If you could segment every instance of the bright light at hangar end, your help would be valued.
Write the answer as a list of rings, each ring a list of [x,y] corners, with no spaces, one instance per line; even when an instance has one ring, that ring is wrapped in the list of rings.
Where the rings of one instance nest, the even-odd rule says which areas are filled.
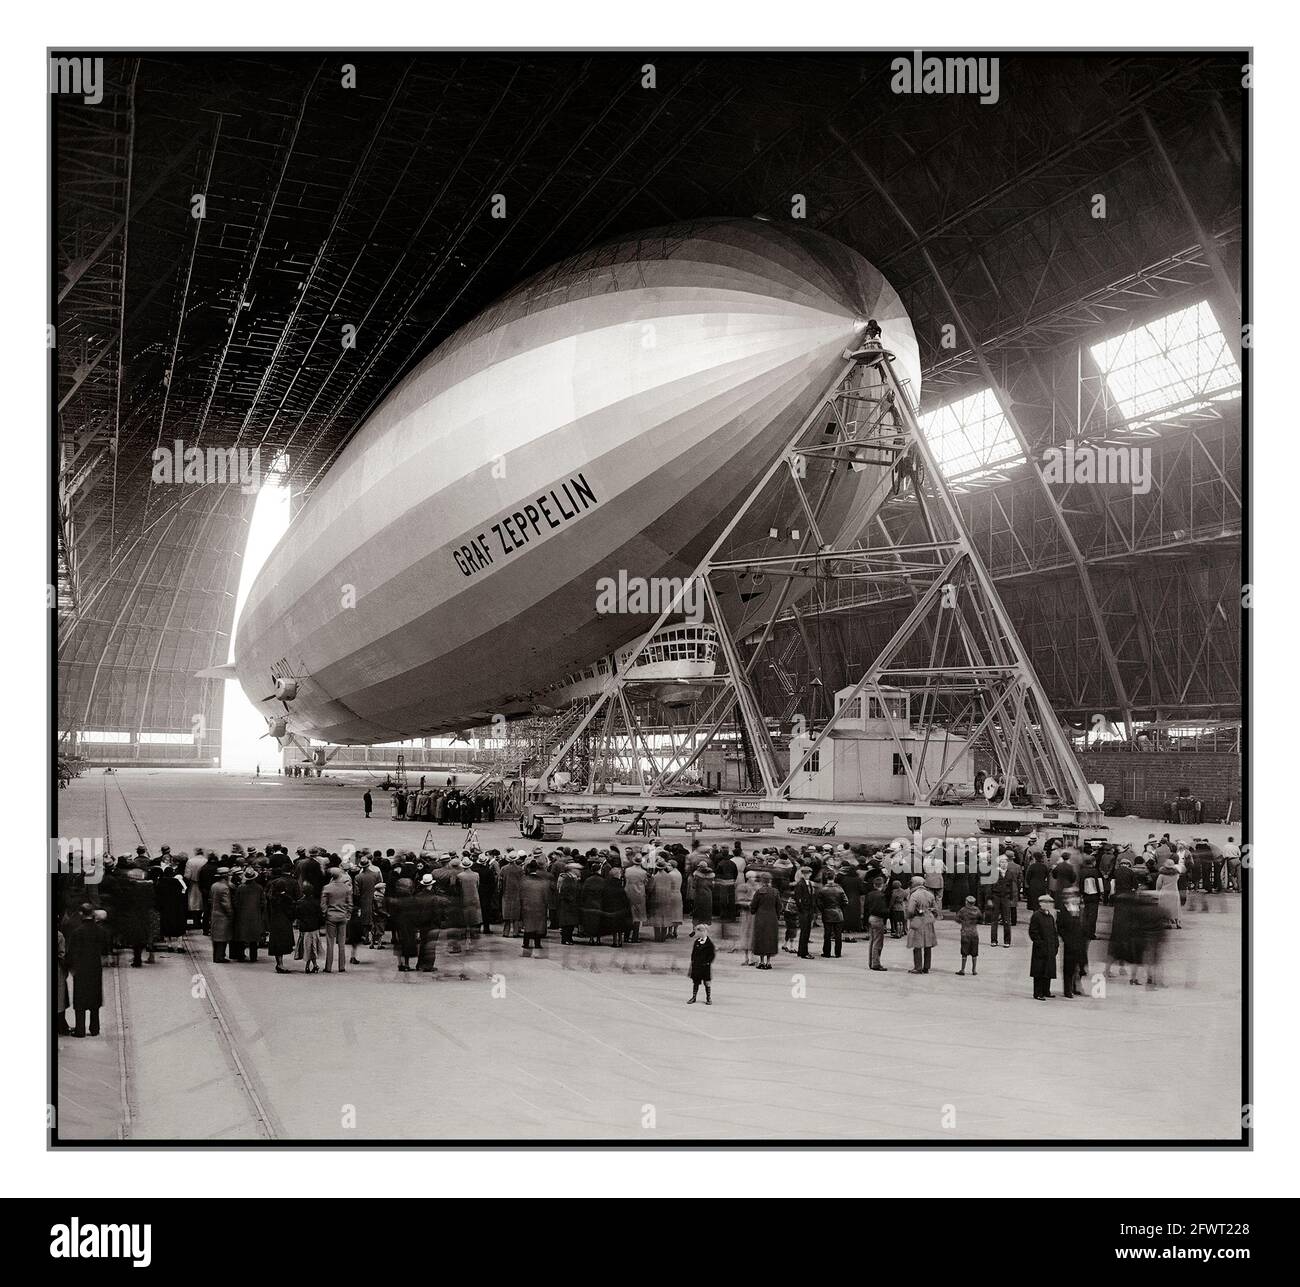
[[[1171,419],[1241,395],[1241,372],[1208,302],[1204,301],[1091,346],[1089,352],[1106,381],[1110,396],[1131,426]]]
[[[233,661],[233,642],[246,599],[259,571],[288,527],[290,516],[290,488],[285,484],[282,458],[272,466],[258,492],[249,524],[232,626],[230,652],[226,661]],[[280,753],[273,739],[262,739],[267,730],[265,714],[248,699],[237,681],[230,680],[225,683],[222,726],[222,768],[229,770],[251,769],[259,763],[265,771],[274,771],[280,764]]]

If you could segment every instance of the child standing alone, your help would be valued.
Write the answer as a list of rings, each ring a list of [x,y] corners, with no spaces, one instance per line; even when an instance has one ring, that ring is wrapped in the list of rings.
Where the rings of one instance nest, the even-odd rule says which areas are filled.
[[[711,1005],[711,967],[715,954],[715,947],[708,935],[707,927],[702,925],[696,928],[696,936],[692,946],[690,972],[693,988],[688,1004],[696,1003],[700,985],[703,984],[706,996],[705,1005]]]
[[[967,895],[963,906],[955,914],[960,927],[960,939],[961,967],[956,973],[963,976],[966,972],[966,963],[969,956],[971,964],[971,975],[976,977],[979,948],[978,931],[982,918],[977,906],[975,897]]]

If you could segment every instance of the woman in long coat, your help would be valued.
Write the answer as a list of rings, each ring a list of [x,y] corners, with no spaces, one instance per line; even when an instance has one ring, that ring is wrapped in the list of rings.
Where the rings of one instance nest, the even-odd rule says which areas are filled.
[[[923,876],[913,876],[912,887],[906,901],[907,945],[913,952],[914,966],[908,973],[922,974],[929,972],[931,965],[931,950],[938,944],[935,923],[937,916],[935,896],[925,887]]]
[[[183,936],[186,931],[189,913],[188,891],[183,878],[175,867],[166,867],[155,882],[155,905],[159,918],[159,935],[162,940]]]
[[[1050,874],[1049,867],[1036,856],[1034,861],[1025,868],[1023,880],[1026,901],[1031,915],[1038,910],[1038,899],[1047,893]]]
[[[244,947],[249,949],[249,961],[256,962],[258,949],[265,927],[266,894],[260,883],[252,877],[246,877],[233,893],[232,900],[234,909],[232,941],[235,945],[235,960],[244,960]]]
[[[455,883],[458,888],[462,924],[468,933],[472,931],[477,933],[482,921],[482,912],[479,877],[472,869],[472,861],[467,857],[461,859],[459,873],[455,878]]]
[[[187,912],[197,926],[201,923],[204,904],[204,892],[200,882],[200,875],[208,865],[209,861],[201,849],[196,848],[194,856],[186,861],[183,873],[187,889]]]
[[[226,865],[217,854],[213,853],[208,855],[207,859],[198,877],[198,883],[202,898],[202,926],[204,933],[210,933],[211,889],[212,885],[217,878],[217,872],[221,866]]]
[[[658,908],[662,890],[666,891],[666,883],[661,886],[660,882],[663,875],[652,855],[645,858],[646,868],[646,904],[647,912],[646,923],[653,931],[655,941],[663,941],[666,936],[666,929],[659,919]]]
[[[605,878],[597,872],[588,877],[581,887],[582,925],[584,936],[597,943],[607,930],[604,925],[603,902]]]
[[[843,930],[846,934],[860,932],[863,928],[861,915],[865,888],[856,867],[848,867],[837,876],[837,882],[844,890],[847,900],[847,905],[844,911]]]
[[[556,886],[558,909],[558,922],[561,932],[561,944],[571,944],[573,940],[573,931],[581,922],[581,867],[577,864],[568,864],[558,875]]]
[[[628,898],[631,941],[638,942],[640,925],[647,920],[647,874],[639,858],[634,858],[624,872],[624,887]]]
[[[713,918],[713,871],[708,867],[703,865],[691,876],[690,889],[692,920],[694,925],[711,925]]]
[[[772,969],[770,958],[779,950],[779,936],[781,913],[781,898],[774,888],[769,873],[759,872],[758,877],[758,887],[754,892],[750,905],[750,914],[752,921],[752,941],[750,949],[758,959],[757,969]]]
[[[559,924],[558,907],[558,880],[560,861],[557,857],[549,866],[539,857],[539,868],[546,878],[547,894],[548,926],[558,928]]]
[[[413,892],[405,879],[399,878],[393,886],[393,891],[386,896],[386,913],[388,925],[392,932],[392,943],[393,953],[397,957],[399,971],[404,972],[408,969],[407,961],[416,956],[418,949],[418,936],[410,924],[409,911],[409,901]]]
[[[232,941],[233,927],[233,892],[227,873],[222,873],[215,878],[209,889],[210,912],[209,917],[209,928],[213,951],[213,960],[218,963],[226,961],[226,946]]]
[[[132,967],[140,967],[142,953],[147,945],[149,952],[149,962],[153,963],[152,922],[155,913],[156,889],[139,867],[128,869],[123,880],[115,886],[113,901],[113,929],[118,941],[132,948],[133,954]]]
[[[666,860],[660,860],[660,866],[655,872],[649,900],[649,909],[651,922],[655,929],[656,941],[662,941],[666,938],[676,938],[677,926],[681,923],[683,916],[681,889],[681,875],[677,868]]]
[[[436,959],[440,928],[453,920],[450,899],[444,894],[439,892],[435,880],[426,884],[422,880],[418,890],[410,897],[407,912],[410,929],[415,935],[417,964],[416,969],[421,972],[432,972],[436,970]]]
[[[379,865],[373,865],[363,857],[360,869],[352,873],[352,879],[354,891],[352,916],[349,921],[346,937],[350,950],[350,964],[360,964],[355,954],[355,947],[370,942],[375,918],[375,890],[383,881],[383,874]]]
[[[756,963],[751,958],[753,923],[751,907],[753,896],[757,888],[757,871],[749,870],[742,875],[735,887],[735,904],[740,920],[740,939],[739,946],[744,952],[744,965],[748,966]],[[737,950],[732,946],[731,951]]]
[[[1156,889],[1159,904],[1168,926],[1181,928],[1180,919],[1181,903],[1179,891],[1179,872],[1174,862],[1166,861],[1160,870],[1156,880]]]
[[[393,930],[394,953],[399,957],[398,972],[408,972],[413,968],[409,962],[418,958],[420,969],[432,969],[436,953],[437,932],[434,927],[435,901],[431,880],[427,885],[421,884],[418,889],[400,892],[389,903],[389,915]],[[429,964],[425,964],[425,939],[431,935],[433,941]]]
[[[482,926],[485,933],[490,933],[490,925],[501,920],[500,910],[499,881],[497,870],[486,857],[479,857],[475,862],[473,870],[478,874],[480,883],[480,900],[482,912]]]
[[[1110,976],[1110,965],[1133,966],[1133,981],[1137,980],[1138,968],[1142,961],[1142,950],[1138,919],[1138,894],[1131,889],[1124,892],[1117,892],[1112,897],[1113,913],[1109,937],[1107,975]]]
[[[277,973],[291,973],[283,965],[283,956],[293,954],[295,943],[294,925],[296,894],[295,882],[287,876],[279,876],[270,883],[267,902],[269,926],[269,939],[268,950],[275,960]]]
[[[751,925],[749,950],[758,957],[758,970],[772,970],[772,959],[780,949],[781,915],[781,896],[772,885],[771,875],[762,870],[758,875],[758,887],[750,901],[749,912]]]
[[[546,875],[531,863],[524,875],[520,888],[521,915],[524,951],[529,950],[530,941],[540,949],[547,927],[547,892],[548,881]]]
[[[622,947],[631,922],[630,905],[624,884],[621,869],[615,867],[610,869],[605,879],[601,905],[603,916],[604,926],[612,935],[612,947]]]
[[[524,878],[523,869],[517,860],[512,858],[507,863],[501,873],[501,916],[503,924],[503,937],[518,937],[518,923],[521,918],[520,888]]]

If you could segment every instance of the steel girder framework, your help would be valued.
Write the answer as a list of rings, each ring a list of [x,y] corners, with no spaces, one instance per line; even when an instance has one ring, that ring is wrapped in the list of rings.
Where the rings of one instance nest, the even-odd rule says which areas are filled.
[[[197,671],[226,661],[238,578],[254,498],[235,487],[213,488],[162,501],[159,517],[83,597],[74,627],[65,631],[60,640],[57,718],[60,736],[92,730],[130,732],[133,758],[213,764],[221,752],[223,687],[195,678]],[[148,744],[153,734],[188,734],[189,745]]]
[[[1194,551],[1155,560],[1136,569],[1122,565],[1097,569],[1094,584],[1135,699],[1134,716],[1137,720],[1240,717],[1240,636],[1235,624],[1242,591],[1235,551]],[[1078,595],[1070,569],[1057,569],[1027,581],[996,579],[1001,597],[1058,715],[1081,729],[1095,729],[1097,716],[1118,720],[1099,660],[1091,617]],[[773,676],[762,676],[760,698],[766,710],[781,711],[786,721],[814,710],[823,687],[835,691],[876,654],[913,605],[911,600],[880,602],[871,609],[822,615],[810,633],[807,653],[800,647],[781,684]],[[777,640],[799,638],[785,627]]]
[[[1067,443],[1119,446],[1148,452],[1149,489],[1141,494],[1125,484],[1053,483],[1054,507],[1046,504],[1040,487],[1025,485],[1026,464],[1008,466],[972,481],[958,493],[967,528],[1001,592],[1058,712],[1075,720],[1126,717],[1108,680],[1095,616],[1079,595],[1072,551],[1061,536],[1061,515],[1087,565],[1102,621],[1128,696],[1128,713],[1133,719],[1211,714],[1231,719],[1241,715],[1242,499],[1243,454],[1240,399],[1190,406],[1153,425],[1131,426],[1115,405],[1087,349],[1074,348],[1006,364],[1006,384],[1037,455]],[[867,651],[909,598],[883,589],[827,584],[810,605],[822,643],[810,651],[808,624],[791,616],[780,628],[791,649],[791,677],[783,687],[768,680],[764,700],[788,707],[788,687],[798,688],[805,717],[819,689],[807,686],[814,675],[833,689],[846,660]],[[898,506],[883,513],[868,539],[884,548],[918,539],[917,521]]]
[[[654,767],[637,800],[642,806],[752,810],[799,817],[819,804],[799,793],[807,765],[857,707],[875,701],[907,780],[906,800],[869,795],[879,784],[862,781],[826,803],[838,811],[922,818],[941,798],[954,800],[965,758],[979,747],[989,757],[1004,795],[986,808],[989,817],[1068,820],[1072,825],[1095,825],[1100,817],[1089,786],[974,545],[917,420],[910,392],[893,369],[893,355],[868,341],[800,424],[781,453],[735,511],[695,571],[631,652],[550,759],[534,799],[560,805],[595,802],[610,785],[594,771],[582,794],[554,792],[554,775],[584,733],[596,733],[593,765],[615,761],[630,744]],[[910,586],[915,601],[881,647],[853,669],[835,705],[783,765],[753,679],[770,668],[772,629],[794,587],[811,579],[876,587]],[[691,588],[701,589],[726,667],[713,681],[713,701],[688,736],[688,756],[660,753],[642,733],[626,695],[627,675],[658,630],[680,613],[682,600]],[[853,537],[847,547],[828,545],[819,526],[835,489],[854,486],[854,469],[881,466],[880,479],[854,509],[856,529],[869,531],[884,508],[901,505],[916,513],[916,539],[875,549]],[[716,737],[734,712],[748,767],[748,791],[727,800],[666,795],[680,774]],[[729,535],[750,509],[785,487],[792,493],[790,521],[805,524],[797,548],[786,555],[728,557]],[[735,637],[719,604],[723,587],[755,574],[772,579],[776,590],[767,620],[744,640]],[[892,704],[905,694],[906,713]]]
[[[56,548],[57,604],[61,612],[75,611],[79,602],[88,535],[100,514],[112,515],[122,384],[122,357],[127,243],[126,226],[131,154],[131,101],[135,64],[117,63],[114,76],[102,84],[101,101],[93,107],[75,100],[62,112],[61,163],[56,275],[51,290],[59,325],[54,333],[57,467]]]

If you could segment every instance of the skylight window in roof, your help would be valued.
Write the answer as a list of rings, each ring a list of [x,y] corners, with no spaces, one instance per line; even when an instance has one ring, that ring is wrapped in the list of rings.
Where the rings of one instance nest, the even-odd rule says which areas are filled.
[[[1014,433],[992,391],[987,389],[939,408],[920,416],[919,423],[946,479],[971,478],[992,472],[995,468],[1021,462],[1025,458]]]
[[[1233,355],[1208,303],[1204,301],[1090,347],[1090,352],[1106,380],[1110,394],[1121,413],[1132,424],[1158,422],[1240,396],[1241,374]]]

